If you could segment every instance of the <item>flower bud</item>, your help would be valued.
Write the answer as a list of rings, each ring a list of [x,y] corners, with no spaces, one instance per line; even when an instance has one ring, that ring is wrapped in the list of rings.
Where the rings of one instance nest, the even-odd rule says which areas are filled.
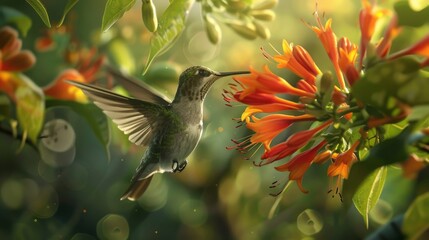
[[[214,18],[210,15],[206,15],[204,18],[205,22],[206,32],[209,39],[213,44],[217,44],[220,40],[222,36],[222,33],[219,25]]]
[[[278,0],[267,0],[263,1],[260,1],[256,4],[253,6],[252,5],[252,9],[257,10],[261,10],[270,9],[276,6],[278,2]]]
[[[231,22],[233,21],[229,22],[226,24],[238,34],[243,37],[251,40],[255,39],[258,35],[257,33],[254,25],[250,23],[246,23],[248,24],[238,21]]]
[[[313,163],[324,163],[324,162],[332,157],[332,151],[328,150],[324,150],[326,151],[321,152],[317,155],[316,156],[313,160]]]
[[[155,32],[157,28],[158,24],[155,5],[153,4],[152,0],[142,0],[142,9],[141,7],[143,21],[148,30],[152,32]]]
[[[257,19],[264,21],[270,21],[274,20],[275,16],[275,15],[274,11],[270,10],[252,10],[251,13],[252,16]]]
[[[244,2],[246,1],[240,0],[227,0],[227,3],[231,10],[234,11],[240,11],[244,10],[247,6],[248,5]]]
[[[258,22],[257,21],[253,21],[253,23],[255,27],[257,33],[259,37],[261,37],[263,39],[269,39],[271,34],[270,35],[270,31],[269,29]]]

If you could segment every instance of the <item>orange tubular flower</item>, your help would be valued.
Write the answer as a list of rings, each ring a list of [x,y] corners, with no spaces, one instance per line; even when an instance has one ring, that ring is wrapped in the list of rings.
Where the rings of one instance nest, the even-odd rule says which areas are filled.
[[[276,145],[262,155],[261,159],[266,159],[263,165],[273,162],[291,155],[302,147],[306,145],[314,136],[322,130],[328,126],[333,122],[330,120],[312,129],[307,130],[298,132],[290,136],[286,141]]]
[[[346,90],[346,86],[344,80],[339,64],[339,56],[337,48],[337,39],[335,34],[332,29],[331,25],[332,23],[332,19],[327,20],[324,27],[318,15],[317,16],[318,27],[312,26],[311,28],[317,35],[329,57],[334,66],[338,82],[342,90]]]
[[[391,47],[392,41],[395,37],[399,34],[400,30],[397,25],[397,16],[395,15],[394,14],[387,28],[381,41],[377,44],[376,49],[376,54],[381,58],[385,58],[387,54],[388,54]]]
[[[255,133],[250,140],[252,144],[261,143],[264,145],[265,149],[269,150],[271,141],[279,134],[290,126],[292,123],[300,121],[308,121],[315,120],[314,116],[307,114],[302,115],[298,116],[294,116],[279,114],[273,114],[260,119],[252,117],[253,122],[248,119],[247,122],[247,127],[255,132]]]
[[[369,43],[373,35],[377,21],[386,13],[382,10],[375,10],[373,5],[367,0],[362,0],[363,9],[360,12],[359,17],[359,21],[361,33],[360,52],[361,52],[358,65],[360,71],[362,66],[364,57]]]
[[[290,172],[289,176],[289,180],[295,180],[298,186],[303,193],[309,192],[303,188],[302,184],[302,180],[305,173],[310,166],[312,162],[315,158],[321,148],[326,145],[326,141],[322,141],[316,146],[295,156],[285,164],[275,167],[275,169],[282,172],[284,171],[288,171]]]
[[[43,89],[46,95],[59,99],[75,101],[84,103],[87,102],[87,98],[80,89],[76,87],[65,82],[65,80],[71,80],[75,81],[88,83],[93,81],[95,75],[104,62],[104,56],[99,56],[94,59],[96,52],[94,48],[88,52],[90,53],[83,56],[79,59],[78,66],[78,70],[74,69],[67,69],[60,73],[52,83],[44,87]]]
[[[334,158],[334,162],[328,167],[328,176],[334,177],[335,176],[339,176],[340,179],[347,179],[348,177],[349,172],[352,165],[357,159],[357,158],[354,153],[354,152],[360,143],[360,141],[356,141],[348,150],[344,152],[339,154]]]
[[[350,86],[354,86],[353,85],[359,78],[360,77],[358,71],[355,67],[356,57],[357,59],[358,53],[358,48],[356,44],[351,43],[349,39],[348,39],[344,37],[338,41],[339,63],[340,68],[344,75],[345,75],[348,82]]]
[[[246,96],[240,100],[240,96],[243,91],[240,91],[234,94],[231,94],[235,100],[243,103],[249,105],[243,113],[241,119],[243,121],[252,115],[256,113],[265,112],[275,112],[287,110],[295,110],[304,109],[306,105],[283,99],[271,94],[256,92],[250,94]],[[229,102],[232,100],[224,95],[224,99]]]
[[[273,58],[278,64],[278,68],[285,68],[290,70],[302,78],[306,80],[309,84],[314,85],[316,78],[321,72],[310,55],[303,47],[299,46],[294,46],[290,44],[285,40],[283,40],[283,47],[284,55],[278,55]]]
[[[260,92],[254,92],[247,95],[243,97],[243,92],[241,91],[236,92],[238,93],[233,94],[233,98],[236,100],[248,105],[258,105],[275,104],[275,103],[288,105],[293,109],[300,109],[302,108],[302,104],[301,104],[291,101],[275,96],[276,95]]]
[[[419,158],[417,155],[413,154],[411,154],[407,160],[401,163],[401,165],[403,172],[403,176],[407,178],[412,179],[416,178],[419,172],[427,165],[424,160]]]
[[[251,93],[258,92],[275,94],[278,93],[285,93],[294,95],[303,96],[314,97],[314,94],[305,91],[294,87],[287,82],[287,81],[271,72],[267,66],[264,67],[264,72],[258,72],[252,68],[250,68],[251,74],[250,76],[238,76],[233,78],[244,88],[240,95],[239,100],[241,100]]]
[[[87,102],[87,98],[85,94],[78,88],[65,82],[65,80],[71,80],[81,82],[85,82],[85,78],[78,71],[74,69],[67,69],[59,74],[57,78],[49,85],[43,88],[44,93],[49,96],[59,99],[75,101],[84,103]]]
[[[248,106],[243,113],[241,117],[242,122],[243,121],[247,119],[247,118],[257,113],[267,113],[283,111],[288,110],[292,110],[305,109],[304,105],[300,104],[297,104],[303,107],[299,108],[298,108],[293,105],[294,104],[280,103],[273,103],[271,104],[264,104],[260,105]]]
[[[389,56],[388,59],[395,59],[403,56],[410,55],[414,55],[412,54],[423,56],[427,58],[429,58],[429,35],[426,35],[425,37],[413,45],[406,49],[404,49]]]

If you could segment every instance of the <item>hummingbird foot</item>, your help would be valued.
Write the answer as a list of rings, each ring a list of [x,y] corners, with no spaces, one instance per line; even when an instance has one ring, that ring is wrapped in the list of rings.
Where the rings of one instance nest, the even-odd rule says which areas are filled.
[[[178,161],[176,160],[174,160],[172,165],[172,169],[174,173],[178,172],[182,172],[185,168],[187,165],[187,160],[186,160],[179,165]]]

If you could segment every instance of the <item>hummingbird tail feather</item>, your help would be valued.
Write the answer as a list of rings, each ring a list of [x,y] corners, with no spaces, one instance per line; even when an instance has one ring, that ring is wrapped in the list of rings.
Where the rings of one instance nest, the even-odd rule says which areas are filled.
[[[150,177],[143,179],[139,179],[137,178],[133,179],[133,180],[129,187],[119,200],[123,200],[127,199],[131,201],[136,201],[147,189],[151,181],[153,176],[150,176]]]

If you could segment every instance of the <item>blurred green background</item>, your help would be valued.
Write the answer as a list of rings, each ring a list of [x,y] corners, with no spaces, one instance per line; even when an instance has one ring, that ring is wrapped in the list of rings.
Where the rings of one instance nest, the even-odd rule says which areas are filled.
[[[332,184],[326,175],[326,166],[313,166],[306,174],[303,185],[311,192],[304,194],[294,185],[282,196],[273,218],[267,219],[276,199],[268,194],[279,192],[282,188],[269,189],[273,181],[285,182],[287,174],[276,172],[271,165],[259,168],[253,165],[252,160],[258,160],[258,152],[249,160],[242,154],[225,148],[234,144],[229,139],[238,139],[251,134],[243,127],[237,128],[233,118],[239,117],[243,107],[226,107],[221,94],[232,80],[226,79],[216,83],[206,98],[204,118],[204,133],[200,143],[189,159],[189,164],[181,174],[156,175],[146,194],[137,202],[119,201],[120,196],[127,187],[144,151],[141,147],[131,146],[123,135],[110,123],[112,138],[109,147],[110,159],[84,119],[70,109],[59,107],[47,109],[46,121],[55,118],[65,119],[75,131],[74,150],[60,157],[70,159],[71,163],[65,164],[55,163],[59,158],[42,159],[31,145],[17,153],[20,142],[0,132],[0,239],[71,239],[75,240],[98,239],[341,239],[362,239],[393,219],[407,208],[415,193],[423,183],[404,179],[400,169],[391,167],[381,199],[370,215],[369,229],[365,228],[362,218],[354,208],[327,193]],[[211,44],[205,34],[198,3],[194,5],[188,19],[185,31],[167,52],[155,60],[144,80],[171,98],[174,96],[178,74],[189,66],[201,64],[220,71],[246,70],[250,66],[260,70],[264,64],[286,79],[294,81],[296,77],[286,71],[276,70],[273,62],[263,57],[260,46],[273,54],[270,44],[280,51],[283,39],[305,46],[322,70],[331,69],[331,65],[320,43],[306,23],[315,24],[313,13],[316,9],[316,0],[280,1],[275,9],[276,19],[266,25],[271,31],[271,39],[245,40],[222,24],[222,41],[217,45]],[[100,53],[106,54],[112,64],[123,66],[139,78],[149,51],[150,33],[144,27],[141,19],[140,2],[107,32],[99,35],[105,1],[80,1],[68,16],[66,25],[71,26],[72,37],[85,47],[97,46]],[[317,6],[320,15],[333,19],[333,28],[338,37],[346,36],[355,43],[359,43],[358,15],[361,5],[361,1],[319,0]],[[40,86],[46,86],[65,66],[57,63],[58,53],[36,53],[38,62],[27,74]],[[26,37],[22,37],[24,49],[34,50],[35,39],[43,35],[46,29],[34,10],[23,1],[3,0],[1,4],[17,9],[31,17],[33,25]],[[65,2],[50,0],[44,2],[52,20],[60,19]],[[427,29],[405,29],[393,47],[409,44],[411,37],[427,33]],[[154,1],[160,14],[168,6],[168,1]],[[389,2],[383,1],[383,6],[389,6]]]

